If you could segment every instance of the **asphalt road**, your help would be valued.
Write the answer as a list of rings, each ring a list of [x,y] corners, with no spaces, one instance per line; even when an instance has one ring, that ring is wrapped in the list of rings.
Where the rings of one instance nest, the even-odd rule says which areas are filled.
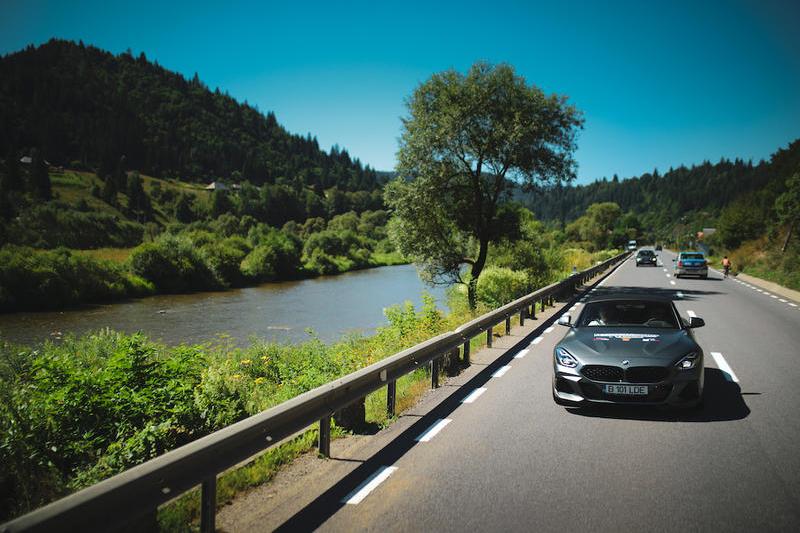
[[[673,412],[639,406],[569,409],[555,405],[551,398],[552,348],[567,331],[559,326],[529,337],[480,373],[401,435],[282,525],[284,530],[521,531],[800,531],[800,309],[797,302],[783,301],[713,271],[709,280],[671,278],[672,253],[665,251],[660,255],[666,267],[638,268],[630,259],[602,282],[601,292],[636,287],[674,296],[680,314],[704,317],[707,326],[696,330],[696,338],[705,351],[706,403],[699,412]],[[435,428],[420,441],[416,440],[429,426]]]

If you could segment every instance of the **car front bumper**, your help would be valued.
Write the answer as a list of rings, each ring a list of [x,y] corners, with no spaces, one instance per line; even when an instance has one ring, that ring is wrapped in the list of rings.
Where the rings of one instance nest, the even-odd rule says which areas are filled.
[[[650,383],[613,382],[617,385],[643,385],[649,388],[647,396],[625,396],[605,393],[602,386],[608,383],[589,379],[581,374],[579,368],[572,369],[555,364],[552,386],[554,396],[561,404],[579,406],[589,404],[625,404],[648,405],[666,405],[678,407],[691,407],[701,402],[703,391],[703,368],[701,360],[696,368],[688,370],[671,369],[669,376],[662,381]]]

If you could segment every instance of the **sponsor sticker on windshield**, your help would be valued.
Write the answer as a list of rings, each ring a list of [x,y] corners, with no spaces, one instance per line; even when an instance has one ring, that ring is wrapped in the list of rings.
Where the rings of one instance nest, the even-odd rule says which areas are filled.
[[[656,334],[630,333],[598,333],[593,336],[594,341],[609,341],[612,339],[622,340],[624,342],[628,342],[632,340],[640,340],[643,342],[659,342],[660,335]]]

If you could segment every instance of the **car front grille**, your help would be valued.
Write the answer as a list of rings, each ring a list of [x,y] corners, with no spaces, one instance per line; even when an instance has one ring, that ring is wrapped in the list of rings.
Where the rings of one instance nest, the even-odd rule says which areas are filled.
[[[587,365],[582,368],[581,372],[585,377],[594,381],[609,382],[622,382],[624,378],[624,373],[622,369],[614,366],[596,365]]]

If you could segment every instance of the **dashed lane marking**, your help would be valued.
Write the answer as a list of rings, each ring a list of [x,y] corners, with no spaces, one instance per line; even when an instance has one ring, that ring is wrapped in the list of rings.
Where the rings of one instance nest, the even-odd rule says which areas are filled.
[[[382,466],[382,467],[340,501],[345,504],[357,505],[393,473],[397,470],[397,467],[391,466]]]
[[[488,389],[485,388],[476,388],[460,402],[462,403],[472,403],[479,397]]]
[[[415,440],[418,442],[428,442],[437,434],[448,424],[453,420],[450,419],[439,419],[430,427],[424,432],[418,436]]]
[[[789,302],[788,305],[793,307],[797,307],[797,305],[793,303]]]
[[[541,335],[533,340],[531,344],[534,345],[539,344],[543,339],[543,337]]]
[[[676,285],[676,282],[672,280],[670,280],[670,284],[672,285]]]
[[[719,369],[725,374],[725,378],[729,381],[734,382],[739,382],[738,378],[723,356],[720,352],[710,352],[715,361]]]
[[[544,334],[549,333],[553,331],[555,329],[554,326],[551,326],[546,329],[545,328]]]
[[[778,300],[783,303],[787,303],[787,301],[785,299],[781,298]]]
[[[507,365],[505,365],[493,373],[491,377],[495,378],[499,378],[506,374],[511,368],[511,366]]]
[[[668,278],[671,278],[672,277],[671,274],[666,274],[667,279]]]
[[[515,359],[520,359],[525,357],[529,352],[529,350],[527,349],[523,349],[514,356]]]

